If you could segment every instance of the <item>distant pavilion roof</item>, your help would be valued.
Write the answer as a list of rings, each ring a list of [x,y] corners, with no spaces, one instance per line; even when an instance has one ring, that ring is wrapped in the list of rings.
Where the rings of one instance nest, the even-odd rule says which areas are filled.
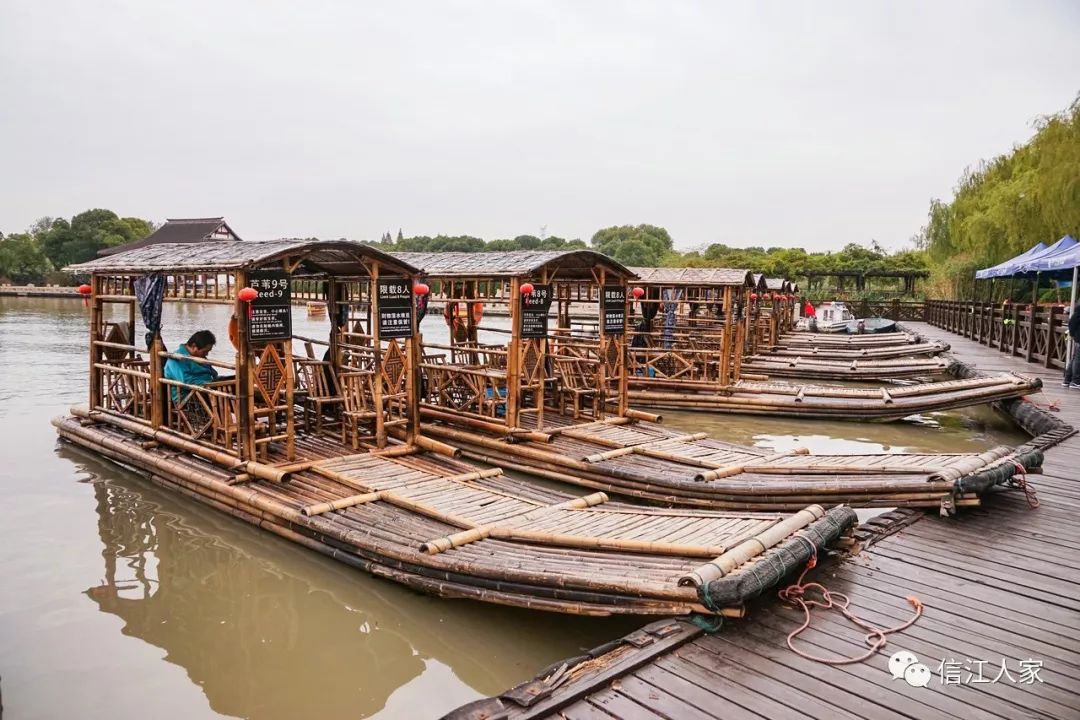
[[[393,274],[415,274],[419,271],[407,261],[393,256],[367,244],[344,241],[285,240],[224,242],[215,240],[201,243],[161,243],[135,249],[67,267],[66,271],[78,273],[126,273],[139,274],[155,272],[187,273],[232,271],[260,267],[279,260],[289,258],[301,261],[302,274],[326,274],[338,276],[366,276],[369,270],[364,261],[376,260]]]
[[[392,256],[420,269],[429,277],[464,278],[514,277],[529,278],[543,269],[553,271],[557,280],[591,279],[593,268],[601,266],[621,277],[633,278],[632,271],[606,255],[590,250],[570,250],[566,251],[522,251],[500,252],[394,252]]]
[[[153,233],[144,238],[122,245],[103,249],[98,252],[98,256],[109,256],[135,249],[160,244],[198,243],[210,240],[212,235],[222,235],[214,241],[241,241],[221,216],[214,218],[184,218],[170,219]]]
[[[630,270],[638,275],[642,283],[660,285],[713,286],[738,286],[755,287],[754,275],[748,269],[710,268],[693,267],[683,268],[668,268],[631,267]]]

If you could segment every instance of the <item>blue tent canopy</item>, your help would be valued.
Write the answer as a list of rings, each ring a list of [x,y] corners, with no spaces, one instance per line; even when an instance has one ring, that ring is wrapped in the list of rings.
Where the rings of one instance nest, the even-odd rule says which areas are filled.
[[[1048,274],[1059,274],[1071,276],[1073,268],[1080,266],[1080,246],[1075,239],[1067,234],[1051,247],[1056,248],[1052,251],[1048,250],[1037,257],[1029,259],[1021,264],[1021,270],[1026,273],[1037,272]]]
[[[976,279],[988,279],[1010,275],[1015,271],[1008,269],[1031,259],[1046,250],[1047,246],[1041,242],[1022,254],[991,267],[976,271]]]

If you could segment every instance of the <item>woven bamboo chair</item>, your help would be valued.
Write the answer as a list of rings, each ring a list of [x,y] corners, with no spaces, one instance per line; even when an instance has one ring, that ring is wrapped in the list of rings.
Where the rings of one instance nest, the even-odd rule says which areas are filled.
[[[572,416],[576,419],[581,416],[584,401],[595,417],[596,413],[597,388],[592,385],[592,376],[587,370],[580,359],[565,357],[554,357],[554,362],[559,381],[560,412],[565,412],[568,408],[572,410]]]
[[[376,413],[372,404],[374,395],[373,391],[374,373],[369,371],[350,371],[341,373],[340,378],[344,403],[341,426],[342,443],[351,442],[353,449],[359,449],[360,439],[374,439],[374,433],[361,434],[361,424],[375,419]]]
[[[321,434],[324,429],[334,429],[341,423],[340,411],[344,398],[332,365],[326,361],[310,359],[297,359],[295,363],[298,380],[304,391],[302,399],[303,406],[304,428],[309,433]]]

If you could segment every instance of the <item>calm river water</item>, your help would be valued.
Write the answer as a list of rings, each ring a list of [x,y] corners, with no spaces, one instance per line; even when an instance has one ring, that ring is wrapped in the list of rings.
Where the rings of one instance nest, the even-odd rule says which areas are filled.
[[[545,665],[625,633],[640,623],[624,619],[585,619],[509,610],[471,602],[436,600],[372,578],[171,493],[92,455],[58,444],[49,419],[86,400],[87,311],[78,300],[0,298],[0,438],[4,438],[0,485],[6,494],[0,510],[0,684],[7,718],[200,718],[226,716],[264,718],[427,718],[530,677]],[[671,425],[763,447],[853,451],[911,450],[968,451],[1024,439],[987,409],[932,416],[915,423],[885,425],[830,423],[667,413]],[[171,346],[206,326],[224,341],[229,309],[223,306],[166,304],[163,335]],[[312,321],[298,308],[294,320],[297,334],[325,337],[327,320]],[[431,318],[423,327],[432,341],[446,335],[440,318]]]

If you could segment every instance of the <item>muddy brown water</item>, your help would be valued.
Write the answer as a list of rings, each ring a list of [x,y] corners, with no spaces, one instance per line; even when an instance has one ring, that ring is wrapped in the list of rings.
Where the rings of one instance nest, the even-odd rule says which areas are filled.
[[[0,508],[0,684],[7,718],[330,718],[426,718],[527,679],[548,664],[624,634],[641,623],[631,619],[588,619],[513,610],[473,602],[434,599],[368,576],[155,486],[123,468],[57,442],[49,419],[86,400],[87,311],[79,300],[0,297],[0,436],[3,446],[0,481],[6,497]],[[986,408],[885,425],[667,413],[668,424],[756,446],[780,449],[804,445],[820,451],[967,451],[1023,441],[1023,435]],[[218,332],[225,345],[214,355],[228,360],[224,329],[230,309],[219,305],[166,304],[163,335],[172,346],[203,326]],[[308,319],[302,307],[294,312],[296,333],[325,338],[329,321]],[[446,341],[442,318],[432,317],[423,324],[427,338]]]

